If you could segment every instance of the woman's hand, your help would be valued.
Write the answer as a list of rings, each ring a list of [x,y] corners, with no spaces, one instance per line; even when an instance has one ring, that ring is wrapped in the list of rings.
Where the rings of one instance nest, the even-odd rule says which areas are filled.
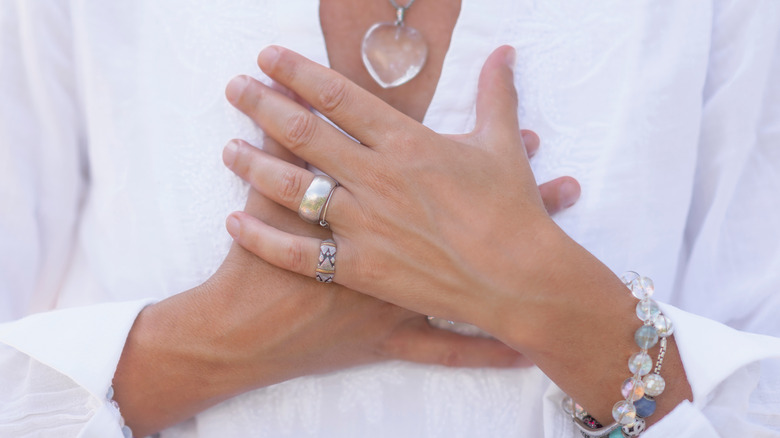
[[[464,336],[431,327],[424,316],[335,284],[323,285],[311,279],[270,265],[235,244],[220,268],[205,284],[149,307],[142,312],[131,331],[115,376],[116,398],[128,423],[138,436],[144,436],[186,419],[223,400],[246,391],[306,375],[319,374],[363,364],[392,360],[465,367],[509,367],[530,363],[519,354],[497,340]],[[295,214],[251,190],[245,211],[288,232],[326,239],[327,230],[303,223]],[[304,164],[270,139],[263,144],[266,150],[299,165]]]
[[[608,423],[618,387],[627,376],[626,360],[636,348],[630,335],[636,327],[634,300],[610,270],[560,230],[548,215],[529,166],[517,120],[517,103],[512,71],[514,52],[509,46],[496,50],[488,59],[480,76],[476,127],[469,135],[437,135],[335,73],[282,48],[270,47],[260,54],[258,64],[271,78],[287,87],[361,143],[356,143],[294,101],[248,78],[235,78],[228,87],[228,99],[260,125],[266,133],[295,154],[338,180],[327,215],[338,249],[335,282],[419,312],[474,323],[532,359],[551,379],[603,423]],[[228,229],[240,244],[272,264],[303,275],[314,276],[321,239],[289,233],[241,212],[228,219]],[[264,195],[295,212],[314,175],[262,152],[233,143],[225,151],[227,165]],[[670,386],[658,402],[654,422],[691,394],[672,338],[663,368]]]
[[[270,47],[261,53],[258,63],[265,73],[291,90],[360,142],[353,141],[291,99],[247,77],[233,79],[227,93],[230,101],[255,120],[268,134],[297,155],[329,174],[342,184],[333,195],[327,215],[338,249],[335,281],[415,311],[485,326],[500,306],[521,287],[531,288],[539,268],[539,241],[560,233],[547,213],[529,166],[517,117],[517,102],[510,65],[514,62],[514,50],[507,47],[497,50],[488,60],[480,80],[476,127],[471,134],[454,136],[436,134],[330,70],[283,49]],[[235,214],[228,222],[230,232],[238,242],[270,263],[303,275],[314,276],[321,239],[285,233],[246,214]],[[314,174],[262,152],[233,143],[225,151],[226,163],[267,197],[295,212]]]

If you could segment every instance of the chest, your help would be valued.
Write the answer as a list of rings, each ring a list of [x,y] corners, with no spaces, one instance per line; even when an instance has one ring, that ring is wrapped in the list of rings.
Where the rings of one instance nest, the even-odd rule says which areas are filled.
[[[444,60],[460,10],[460,0],[416,0],[404,13],[404,25],[415,29],[422,35],[424,43],[428,49],[428,55],[424,65],[417,76],[405,84],[391,88],[383,88],[373,80],[364,66],[361,56],[361,45],[366,31],[375,23],[396,21],[396,10],[389,0],[324,0],[320,2],[319,16],[330,66],[364,88],[373,93],[416,120],[421,122],[430,103],[440,77]],[[409,5],[408,1],[402,0],[399,5]]]

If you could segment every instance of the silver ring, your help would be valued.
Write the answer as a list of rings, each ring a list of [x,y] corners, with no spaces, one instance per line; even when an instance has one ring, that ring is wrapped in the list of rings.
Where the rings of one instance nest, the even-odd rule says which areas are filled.
[[[322,208],[321,213],[319,219],[319,225],[324,228],[329,228],[329,224],[326,220],[326,216],[331,199],[335,190],[337,186],[338,188],[338,183],[336,183],[336,187],[333,188],[329,193],[323,207]]]
[[[315,273],[316,280],[325,283],[332,283],[335,273],[336,254],[337,250],[335,242],[330,239],[328,239],[321,242],[320,252],[318,264]]]
[[[320,221],[323,208],[329,199],[333,191],[338,185],[335,180],[325,175],[316,175],[307,189],[299,205],[298,212],[299,216],[305,221],[312,224],[316,224]]]

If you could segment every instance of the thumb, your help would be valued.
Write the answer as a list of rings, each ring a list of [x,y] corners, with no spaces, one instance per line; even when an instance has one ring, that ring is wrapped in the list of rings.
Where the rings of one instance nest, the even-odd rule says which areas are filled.
[[[501,46],[490,55],[483,66],[479,79],[476,109],[477,120],[474,132],[486,141],[486,146],[494,147],[501,145],[508,147],[515,148],[521,143],[517,113],[518,100],[515,86],[513,69],[516,61],[516,52],[513,46]]]

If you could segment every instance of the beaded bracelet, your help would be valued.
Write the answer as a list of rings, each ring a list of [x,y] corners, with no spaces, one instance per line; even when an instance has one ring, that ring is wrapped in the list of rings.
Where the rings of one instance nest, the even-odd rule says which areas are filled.
[[[576,427],[584,437],[607,437],[614,438],[639,436],[646,428],[645,418],[653,414],[656,408],[655,398],[665,390],[665,380],[660,376],[667,345],[667,338],[673,334],[674,328],[670,319],[662,314],[657,303],[651,299],[654,289],[652,280],[630,271],[620,278],[635,297],[640,300],[636,307],[636,315],[644,323],[635,333],[635,341],[641,350],[630,357],[628,364],[632,376],[625,380],[620,389],[624,399],[614,405],[612,412],[615,422],[604,427],[569,397],[565,397],[562,404],[564,411],[570,414]],[[660,338],[660,349],[654,369],[648,350],[658,343]]]

